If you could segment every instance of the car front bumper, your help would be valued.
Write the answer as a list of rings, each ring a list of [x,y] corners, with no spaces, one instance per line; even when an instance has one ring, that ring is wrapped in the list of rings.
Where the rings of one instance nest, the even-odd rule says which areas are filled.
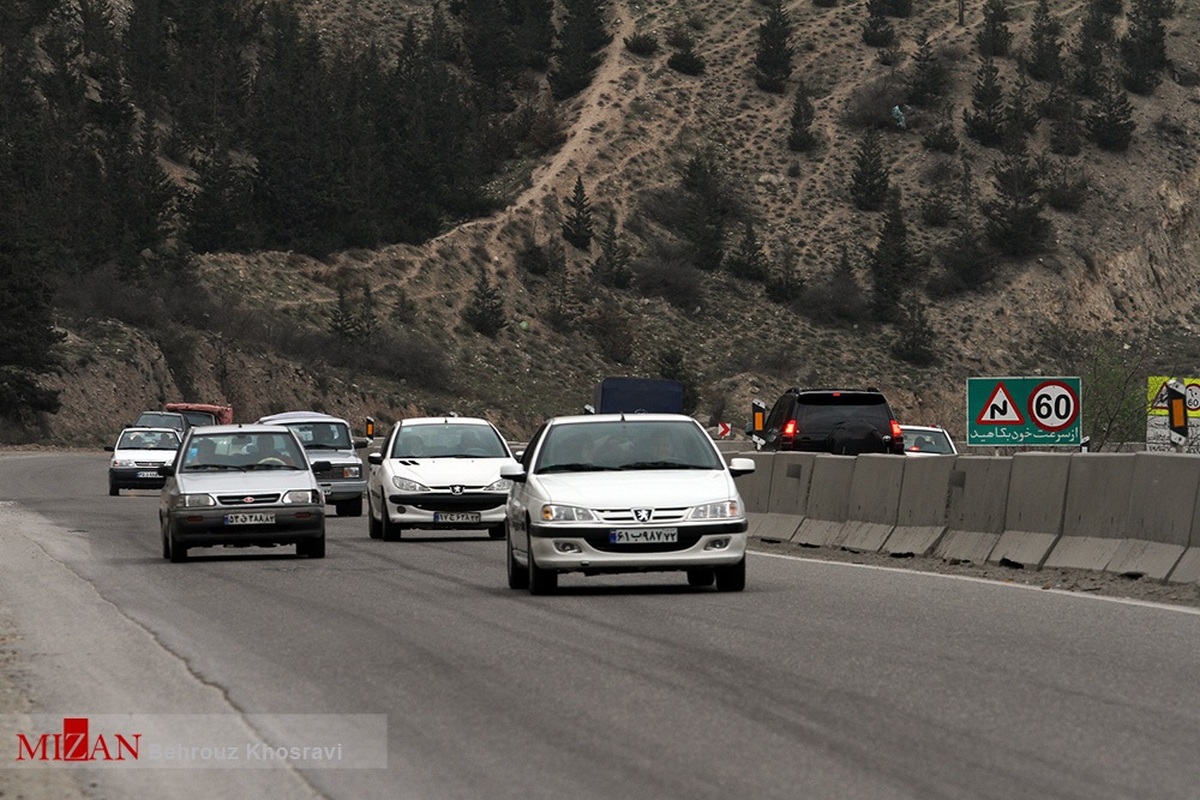
[[[366,480],[345,479],[331,480],[318,477],[319,486],[324,493],[327,504],[361,497],[366,490],[367,484]]]
[[[480,529],[494,527],[506,519],[507,494],[494,492],[453,494],[438,492],[415,494],[393,493],[387,497],[386,510],[392,523],[409,527],[436,529]],[[465,521],[463,515],[479,518]]]
[[[738,563],[745,557],[747,520],[728,521],[695,525],[647,526],[642,530],[653,531],[674,528],[677,536],[676,542],[657,542],[618,544],[611,541],[611,534],[625,528],[614,526],[560,526],[533,524],[529,530],[529,544],[534,560],[539,567],[556,571],[593,573],[682,570],[693,568],[728,566]]]
[[[172,510],[169,515],[176,540],[185,546],[265,546],[295,544],[299,542],[323,538],[325,534],[325,512],[323,506],[276,506],[232,509],[227,507]],[[255,513],[274,513],[274,523],[233,525],[226,523],[227,514],[244,512]]]

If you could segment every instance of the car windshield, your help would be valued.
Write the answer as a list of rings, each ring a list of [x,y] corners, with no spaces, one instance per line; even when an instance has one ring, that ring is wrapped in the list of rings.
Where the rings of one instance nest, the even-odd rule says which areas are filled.
[[[937,454],[953,454],[955,451],[946,433],[942,431],[919,431],[905,430],[905,447],[907,451]]]
[[[352,448],[350,433],[347,424],[340,422],[305,422],[301,423],[289,423],[288,426],[297,436],[306,450],[347,450]]]
[[[540,474],[563,472],[683,469],[716,470],[724,466],[706,434],[691,421],[626,419],[564,424],[550,427],[546,432],[538,454],[534,472]]]
[[[144,412],[139,416],[136,425],[141,426],[168,427],[182,431],[185,426],[185,419],[181,414],[162,412]]]
[[[181,467],[185,471],[234,470],[263,470],[308,469],[307,462],[294,437],[284,433],[250,432],[195,435],[190,439]]]
[[[483,424],[466,424],[449,422],[444,424],[416,425],[406,428],[402,426],[393,444],[389,458],[508,458],[510,454],[504,442],[491,426]]]
[[[173,451],[177,450],[179,446],[179,440],[176,435],[166,432],[144,431],[124,431],[118,443],[118,449],[158,450]]]

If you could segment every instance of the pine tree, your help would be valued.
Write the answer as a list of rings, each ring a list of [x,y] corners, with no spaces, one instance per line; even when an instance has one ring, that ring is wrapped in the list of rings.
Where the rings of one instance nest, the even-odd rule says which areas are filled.
[[[1072,95],[1067,94],[1062,100],[1058,107],[1058,115],[1051,125],[1049,139],[1050,151],[1058,155],[1075,156],[1081,152],[1084,133],[1084,126],[1082,110],[1079,101]]]
[[[897,39],[894,27],[887,17],[888,4],[887,0],[867,0],[866,9],[869,16],[863,25],[862,36],[862,41],[869,46],[877,48],[886,48],[896,43]]]
[[[53,325],[50,287],[46,275],[31,272],[17,254],[0,247],[0,417],[16,422],[33,422],[40,413],[57,413],[60,408],[59,391],[45,388],[40,382],[42,376],[56,369],[59,361],[55,348],[66,336]],[[5,232],[0,222],[0,234]],[[4,238],[9,242],[20,240]]]
[[[711,149],[694,154],[684,167],[682,184],[686,192],[687,201],[684,210],[683,232],[694,249],[692,264],[700,270],[713,271],[719,269],[725,256],[726,228],[730,219],[735,217],[738,203],[734,194],[728,185],[719,162]]]
[[[1105,150],[1119,152],[1125,151],[1130,144],[1136,124],[1132,117],[1133,110],[1125,91],[1113,81],[1109,79],[1102,88],[1101,95],[1093,105],[1086,118],[1086,126],[1089,137]]]
[[[687,366],[683,351],[675,348],[669,348],[658,353],[656,360],[657,369],[660,377],[665,379],[678,381],[682,386],[682,413],[690,415],[694,414],[699,404],[698,380],[692,369]]]
[[[1150,95],[1161,81],[1161,73],[1167,64],[1164,20],[1173,7],[1169,0],[1132,0],[1126,33],[1119,42],[1123,65],[1122,80],[1126,89],[1140,95]]]
[[[706,60],[695,51],[695,42],[693,36],[687,35],[678,45],[667,61],[668,67],[685,75],[697,76],[703,74],[706,68]]]
[[[484,108],[490,111],[510,112],[515,106],[513,88],[522,60],[513,31],[507,23],[506,14],[500,0],[464,0],[462,19],[463,46]]]
[[[983,11],[983,25],[976,37],[976,43],[981,55],[985,57],[1002,57],[1009,53],[1013,35],[1008,26],[1010,18],[1010,13],[1004,0],[986,0]]]
[[[855,157],[850,191],[855,207],[864,211],[877,211],[882,209],[887,202],[890,185],[890,169],[884,162],[879,133],[872,128],[867,130],[860,142]]]
[[[1040,116],[1030,97],[1030,89],[1028,81],[1023,70],[1018,73],[1018,80],[1004,108],[1005,145],[1018,146],[1022,145],[1026,136],[1034,133],[1040,121]]]
[[[999,80],[999,70],[990,56],[982,59],[972,90],[972,106],[970,110],[964,109],[963,116],[967,134],[984,146],[993,147],[999,145],[1004,139],[1004,129],[1003,88]]]
[[[1001,252],[1007,255],[1019,257],[1035,254],[1042,251],[1050,236],[1050,222],[1040,215],[1045,203],[1041,193],[1042,176],[1038,166],[1026,152],[1008,152],[991,167],[995,197],[981,205],[985,219],[985,234],[989,242]]]
[[[744,221],[743,226],[743,235],[738,247],[729,253],[725,259],[725,268],[736,278],[752,281],[764,282],[769,275],[769,265],[753,225],[750,221]]]
[[[810,130],[815,117],[814,109],[810,99],[808,87],[802,83],[797,88],[794,98],[792,111],[789,124],[789,134],[787,144],[789,149],[796,152],[805,152],[814,148],[817,143],[816,137]]]
[[[1063,71],[1061,33],[1062,35],[1062,23],[1051,15],[1048,0],[1039,0],[1031,24],[1029,54],[1023,63],[1026,71],[1031,78],[1038,81],[1054,82],[1060,79]]]
[[[562,234],[564,239],[573,246],[581,250],[589,250],[594,232],[591,204],[585,190],[581,175],[579,175],[575,184],[572,197],[567,199],[565,203],[571,210],[567,215],[562,224]]]
[[[559,33],[559,44],[555,51],[556,66],[548,75],[553,97],[560,100],[573,96],[589,86],[601,60],[595,51],[607,43],[606,37],[596,0],[573,0],[566,4],[566,16]]]
[[[620,241],[615,214],[610,214],[606,225],[599,237],[600,252],[592,266],[593,277],[603,285],[618,289],[628,288],[632,284],[631,254],[628,248]]]
[[[907,102],[913,105],[927,107],[934,106],[945,94],[948,86],[949,76],[946,67],[934,52],[926,30],[922,30],[916,41],[917,49],[913,57],[913,70],[907,79]]]
[[[347,293],[347,287],[343,281],[337,288],[337,297],[335,306],[330,316],[329,330],[340,342],[351,343],[357,339],[357,328],[355,312],[350,303]]]
[[[901,288],[915,284],[924,270],[920,257],[912,248],[908,240],[907,226],[901,201],[901,192],[897,187],[888,194],[886,211],[876,247],[870,252],[870,267],[872,278],[872,310],[876,319],[883,322],[896,321],[898,310],[896,296]]]
[[[774,93],[783,93],[786,82],[792,72],[792,61],[794,49],[791,43],[792,23],[782,0],[769,0],[767,16],[758,28],[758,41],[755,59],[756,82],[760,89]]]
[[[497,289],[491,283],[484,268],[480,267],[477,281],[470,301],[462,312],[463,319],[471,328],[489,338],[493,338],[504,328],[507,323],[503,299]]]
[[[891,350],[892,354],[899,359],[918,366],[928,366],[938,361],[935,348],[937,337],[929,323],[928,316],[924,305],[912,291],[904,294],[900,304],[897,331],[897,339]]]

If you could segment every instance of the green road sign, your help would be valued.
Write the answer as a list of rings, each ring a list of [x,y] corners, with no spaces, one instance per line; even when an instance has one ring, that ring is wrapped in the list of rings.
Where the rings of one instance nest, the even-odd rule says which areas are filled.
[[[1062,446],[1079,447],[1082,442],[1081,407],[1081,381],[1079,377],[1027,377],[967,378],[967,446]]]

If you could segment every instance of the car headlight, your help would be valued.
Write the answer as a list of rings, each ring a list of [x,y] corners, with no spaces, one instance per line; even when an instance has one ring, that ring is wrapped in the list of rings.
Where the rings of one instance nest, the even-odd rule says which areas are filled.
[[[541,519],[547,522],[595,522],[599,521],[596,515],[588,508],[554,504],[547,504],[542,506]]]
[[[361,468],[358,466],[347,466],[342,468],[342,477],[346,479],[358,479],[361,475]]]
[[[179,496],[177,505],[187,508],[210,507],[217,505],[215,499],[212,495],[206,494],[186,494]]]
[[[415,481],[398,476],[393,476],[392,481],[393,485],[399,490],[403,492],[413,493],[424,492],[430,492],[429,488]]]
[[[322,493],[318,498],[319,492],[311,490],[293,490],[284,494],[282,502],[285,504],[323,504],[324,498]]]
[[[483,491],[488,492],[503,492],[507,493],[512,487],[512,481],[508,479],[499,479],[483,488]]]
[[[110,465],[114,468],[131,468],[136,466],[136,462],[132,459],[118,458],[113,458]]]
[[[687,516],[688,519],[726,519],[739,517],[739,504],[735,499],[704,504],[693,507]]]

